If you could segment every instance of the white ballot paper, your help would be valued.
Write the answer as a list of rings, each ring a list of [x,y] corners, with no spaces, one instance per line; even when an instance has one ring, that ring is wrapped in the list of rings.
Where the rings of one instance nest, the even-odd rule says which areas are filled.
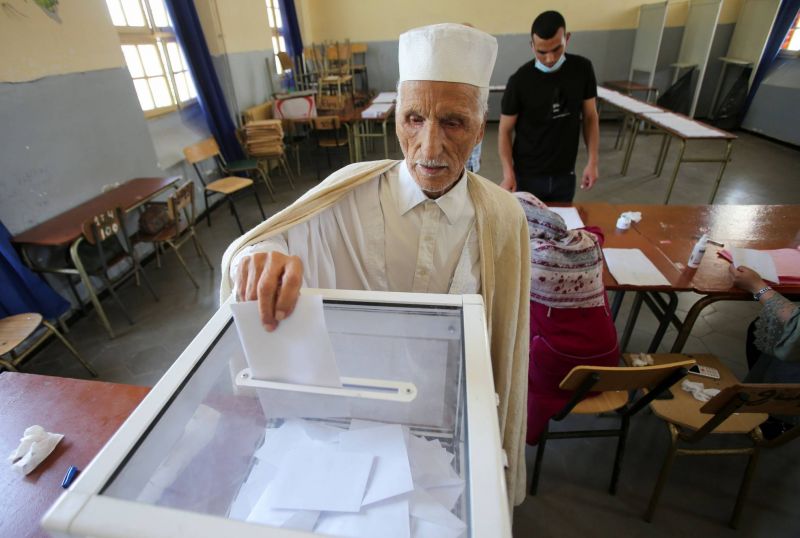
[[[620,285],[647,286],[670,286],[669,282],[664,276],[644,254],[640,249],[604,248],[603,251],[606,264],[612,275]]]
[[[290,383],[331,387],[341,387],[340,375],[323,314],[322,297],[315,295],[300,295],[292,315],[281,321],[276,330],[268,333],[261,323],[257,302],[231,303],[231,308],[241,342],[254,379]]]
[[[775,283],[779,283],[779,276],[773,259],[769,252],[750,249],[738,248],[729,248],[731,255],[734,267],[745,266],[757,272],[765,280]]]
[[[561,216],[565,222],[568,230],[583,228],[585,225],[582,220],[577,209],[574,207],[548,207],[549,210]]]

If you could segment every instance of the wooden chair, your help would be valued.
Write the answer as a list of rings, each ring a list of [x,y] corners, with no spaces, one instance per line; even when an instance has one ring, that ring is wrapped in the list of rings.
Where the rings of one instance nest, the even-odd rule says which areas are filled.
[[[677,456],[748,455],[748,463],[743,476],[729,523],[732,528],[738,528],[742,509],[756,468],[761,449],[779,446],[800,436],[800,425],[770,441],[765,440],[759,427],[770,414],[800,416],[800,384],[739,384],[731,372],[715,357],[708,355],[697,356],[698,363],[717,368],[722,376],[718,381],[698,377],[707,388],[720,388],[721,392],[706,403],[695,400],[690,394],[677,387],[672,390],[674,399],[656,401],[651,404],[654,414],[666,421],[670,436],[670,445],[652,493],[645,517],[648,522],[652,520],[672,464]],[[744,446],[729,448],[687,448],[683,445],[694,445],[713,434],[738,435],[747,442]]]
[[[160,251],[166,246],[170,247],[175,253],[180,263],[195,287],[199,289],[199,285],[193,276],[179,250],[182,245],[191,239],[198,255],[204,259],[213,272],[213,267],[195,232],[196,211],[193,182],[189,181],[181,186],[167,198],[166,206],[169,224],[160,231],[154,234],[148,234],[140,230],[136,237],[138,241],[153,243],[155,247],[157,266],[161,267]]]
[[[627,437],[630,418],[663,392],[684,377],[695,360],[685,360],[668,364],[642,367],[611,367],[579,366],[572,369],[558,386],[564,390],[573,391],[572,399],[550,421],[560,421],[572,414],[596,414],[616,412],[621,420],[620,427],[616,429],[549,432],[549,425],[541,435],[538,446],[530,490],[531,495],[536,495],[543,456],[547,440],[554,439],[593,437],[618,437],[616,454],[609,489],[610,494],[615,494]],[[636,391],[640,389],[648,390],[637,399],[629,402],[629,391]]]
[[[211,226],[210,211],[208,201],[211,196],[220,195],[226,199],[237,223],[240,233],[244,233],[240,218],[234,202],[234,198],[245,191],[251,189],[263,219],[266,217],[252,179],[230,175],[228,171],[224,166],[217,143],[212,137],[200,142],[184,148],[183,152],[187,162],[191,163],[204,187],[204,200],[206,217],[209,228]],[[200,168],[199,164],[210,159],[213,161],[221,178],[207,183],[203,172]],[[269,186],[265,177],[265,183]]]
[[[369,93],[368,72],[366,62],[366,55],[368,48],[367,43],[352,43],[350,47],[353,58],[352,71],[354,77],[361,77],[361,90],[365,93]]]
[[[328,168],[332,168],[331,157],[331,151],[335,149],[343,148],[348,146],[348,137],[346,132],[344,132],[339,116],[320,116],[311,120],[314,137],[318,149],[325,149],[328,164]],[[314,158],[315,162],[317,175],[317,181],[320,181],[320,171],[319,158]]]
[[[110,268],[126,260],[130,261],[136,284],[140,285],[140,274],[146,286],[157,302],[159,299],[136,255],[125,228],[123,216],[120,208],[104,211],[85,221],[82,226],[83,243],[79,244],[76,264],[83,266],[78,269],[103,281],[109,293],[121,309],[128,322],[132,325],[134,322],[116,292],[116,285],[127,277],[129,273],[112,280],[109,275]],[[92,302],[99,307],[98,315],[113,339],[114,334],[109,321],[100,303],[92,286],[88,284],[87,291],[92,297]]]
[[[69,351],[93,377],[97,377],[97,373],[55,326],[46,320],[38,313],[23,313],[0,319],[0,367],[13,371],[18,371],[17,367],[42,344],[52,335],[59,339]],[[42,324],[46,329],[25,350],[18,354],[15,349],[30,337]]]

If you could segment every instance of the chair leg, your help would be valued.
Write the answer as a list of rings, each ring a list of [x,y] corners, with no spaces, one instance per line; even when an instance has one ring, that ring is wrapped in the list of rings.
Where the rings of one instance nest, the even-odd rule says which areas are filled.
[[[105,275],[100,276],[106,285],[108,290],[112,297],[121,309],[123,313],[130,325],[134,325],[134,321],[125,308],[118,295],[117,294],[113,284],[109,278]]]
[[[208,227],[211,227],[211,223],[210,212],[208,202],[208,198],[209,196],[208,191],[204,190],[204,197],[205,211],[207,223]]]
[[[529,493],[532,496],[536,496],[538,489],[538,485],[543,457],[545,449],[547,438],[548,429],[546,428],[539,438],[531,485]]]
[[[253,193],[262,216],[262,220],[266,220],[266,216],[256,190],[254,187],[253,192]]]
[[[269,181],[267,176],[264,171],[259,166],[258,173],[266,186],[272,202],[276,201],[274,194],[274,190],[273,187]]]
[[[85,315],[86,311],[84,304],[79,295],[76,288],[74,283],[70,275],[66,275],[66,279],[72,294],[81,313]]]
[[[292,190],[296,189],[295,188],[294,180],[293,175],[289,166],[288,167],[288,162],[285,155],[281,155],[279,162],[286,174]]]
[[[759,455],[759,448],[755,447],[753,452],[749,457],[747,466],[741,483],[732,515],[728,525],[734,529],[738,528],[742,509],[747,496],[758,461]]]
[[[644,519],[649,522],[652,522],[655,510],[666,482],[666,480],[677,453],[678,433],[677,428],[671,424],[667,424],[670,431],[670,445],[658,477],[656,484],[652,493]]]
[[[58,329],[46,320],[41,321],[45,326],[55,337],[59,339],[68,350],[86,369],[94,377],[98,377],[98,374],[92,367],[78,352],[66,338],[57,330]]]
[[[0,367],[4,368],[12,372],[19,372],[19,370],[10,362],[4,359],[0,358]]]
[[[161,247],[161,243],[156,242],[155,244],[154,242],[157,266],[158,270],[162,268],[161,261],[160,253]]]
[[[615,495],[617,490],[617,484],[622,464],[629,426],[629,417],[624,415],[621,418],[621,429],[619,438],[617,448],[611,480],[609,488],[609,492],[611,495]]]
[[[180,255],[178,247],[171,241],[167,241],[167,243],[172,249],[175,253],[180,263],[192,282],[195,288],[198,289],[201,288],[193,276],[186,263],[182,256]]]
[[[77,253],[76,242],[70,247],[70,254],[72,261],[78,272],[80,278],[89,296],[90,301],[93,305],[99,317],[102,324],[108,333],[110,338],[116,338],[109,320],[96,294],[90,278],[85,269],[79,255]]]
[[[237,211],[231,195],[228,195],[228,200],[231,211],[234,216],[240,231],[240,234],[244,235],[244,231]],[[255,189],[252,190],[255,192]],[[263,214],[263,209],[262,212]]]
[[[131,254],[136,272],[137,279],[140,271],[143,280],[146,286],[150,292],[153,296],[156,302],[160,300],[149,280],[144,269],[139,262],[134,251],[131,248]]]
[[[204,258],[210,269],[213,271],[214,267],[196,235],[193,228],[192,228],[190,232],[196,250],[199,255]]]

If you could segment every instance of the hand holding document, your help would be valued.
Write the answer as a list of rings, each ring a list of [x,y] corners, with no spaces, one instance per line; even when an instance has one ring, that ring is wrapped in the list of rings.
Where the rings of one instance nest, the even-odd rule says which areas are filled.
[[[324,317],[322,297],[314,295],[301,295],[292,315],[283,320],[277,330],[268,333],[261,324],[257,302],[232,303],[231,309],[253,379],[330,387],[341,387],[340,376]]]

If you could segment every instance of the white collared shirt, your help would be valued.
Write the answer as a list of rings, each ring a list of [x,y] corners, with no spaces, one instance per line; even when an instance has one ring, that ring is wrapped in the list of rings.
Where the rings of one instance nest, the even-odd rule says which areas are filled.
[[[231,267],[231,276],[234,282],[240,259],[255,252],[277,251],[301,257],[304,264],[304,286],[328,288],[433,293],[478,293],[480,289],[480,268],[477,235],[475,231],[475,211],[467,189],[467,181],[465,173],[450,191],[434,200],[424,195],[403,162],[381,176],[378,181],[370,181],[350,191],[335,205],[285,233],[243,249],[236,257]]]

